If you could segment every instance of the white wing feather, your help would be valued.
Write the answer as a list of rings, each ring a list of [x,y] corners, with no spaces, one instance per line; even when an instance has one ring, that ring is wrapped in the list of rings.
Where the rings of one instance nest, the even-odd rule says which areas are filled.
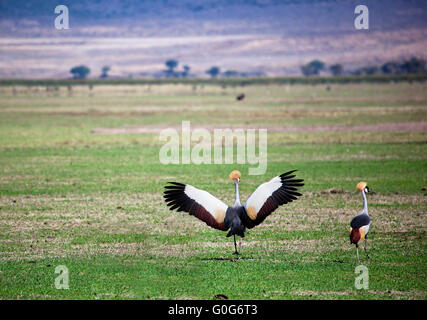
[[[252,205],[255,209],[258,213],[262,207],[267,199],[277,190],[282,186],[281,177],[277,176],[275,177],[269,181],[260,185],[248,199],[246,202],[244,206],[246,208]]]
[[[201,205],[215,218],[215,212],[219,210],[226,212],[228,206],[220,200],[215,197],[209,193],[203,190],[198,189],[190,185],[186,185],[184,191],[187,196]]]

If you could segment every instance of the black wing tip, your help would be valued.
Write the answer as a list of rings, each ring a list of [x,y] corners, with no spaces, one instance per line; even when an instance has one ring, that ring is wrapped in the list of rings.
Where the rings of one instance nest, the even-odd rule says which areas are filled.
[[[186,185],[178,182],[169,181],[164,187],[163,196],[165,202],[169,209],[173,211],[174,210],[179,209],[176,211],[182,211],[182,208],[183,202],[180,198],[180,196],[185,188]]]
[[[285,177],[299,170],[297,169],[295,169],[284,173],[279,176],[281,177]]]
[[[185,184],[177,182],[170,181],[166,183],[170,185],[168,186],[172,185],[179,186],[185,186]]]
[[[169,190],[181,190],[185,189],[186,184],[184,184],[177,182],[166,182],[168,183],[164,186],[165,192]]]
[[[293,179],[297,176],[291,174],[295,172],[299,170],[298,169],[294,169],[294,170],[289,171],[280,175],[281,181],[288,184],[291,183],[292,186],[300,187],[304,186],[304,179]]]
[[[302,195],[301,193],[296,191],[300,188],[304,186],[304,179],[295,179],[296,175],[291,174],[299,170],[298,169],[294,169],[294,170],[289,171],[281,175],[280,175],[282,183],[282,187],[286,194],[287,202],[291,202],[298,199],[298,197],[301,197]]]

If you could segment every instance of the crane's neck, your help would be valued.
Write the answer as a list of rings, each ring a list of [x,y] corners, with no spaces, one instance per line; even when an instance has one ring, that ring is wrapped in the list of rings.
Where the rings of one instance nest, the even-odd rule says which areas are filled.
[[[239,197],[239,194],[238,183],[239,182],[235,181],[235,200],[234,207],[242,206],[241,205]]]
[[[364,205],[363,212],[364,214],[368,215],[368,208],[366,195],[364,190],[362,190],[362,196],[364,201]]]

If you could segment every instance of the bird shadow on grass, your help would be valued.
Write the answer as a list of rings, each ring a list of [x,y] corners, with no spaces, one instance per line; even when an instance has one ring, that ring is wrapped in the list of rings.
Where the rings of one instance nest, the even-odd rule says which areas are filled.
[[[234,262],[244,260],[255,260],[255,258],[251,257],[212,257],[210,258],[201,258],[202,261],[227,261]]]

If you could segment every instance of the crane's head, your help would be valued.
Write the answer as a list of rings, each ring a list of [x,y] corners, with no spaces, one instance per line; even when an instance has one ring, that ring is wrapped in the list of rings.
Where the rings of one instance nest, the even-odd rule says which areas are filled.
[[[360,191],[364,191],[366,193],[370,192],[369,191],[369,187],[368,187],[366,182],[359,182],[356,187],[356,189]]]
[[[232,181],[235,182],[240,182],[241,174],[238,170],[233,170],[230,174],[229,176]]]

